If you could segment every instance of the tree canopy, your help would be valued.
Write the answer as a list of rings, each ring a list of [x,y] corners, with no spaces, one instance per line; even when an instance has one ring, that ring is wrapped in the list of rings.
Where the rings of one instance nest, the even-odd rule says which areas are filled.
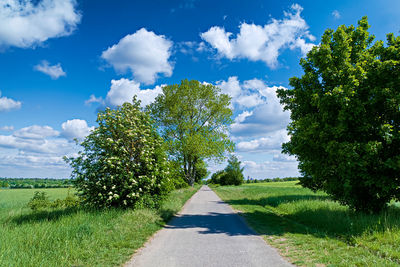
[[[366,16],[358,22],[358,27],[341,25],[336,31],[327,29],[322,37],[321,44],[313,48],[300,63],[304,71],[304,76],[290,78],[290,84],[294,89],[280,89],[278,94],[286,109],[291,111],[291,122],[287,128],[292,139],[283,145],[283,152],[296,156],[299,161],[299,168],[304,176],[301,183],[308,188],[325,191],[335,199],[357,210],[368,211],[379,211],[392,199],[400,200],[400,38],[388,33],[386,46],[382,41],[373,43],[374,37],[368,33],[369,26]]]
[[[214,85],[201,83],[195,80],[182,80],[180,84],[167,85],[163,87],[163,93],[158,96],[153,104],[148,107],[154,120],[158,124],[160,131],[166,142],[171,160],[179,162],[183,171],[185,178],[190,185],[194,184],[196,177],[196,166],[198,162],[208,158],[219,159],[224,158],[225,151],[233,151],[233,144],[228,137],[228,128],[232,121],[231,117],[232,113],[230,106],[230,97],[225,94],[221,94],[220,89]]]

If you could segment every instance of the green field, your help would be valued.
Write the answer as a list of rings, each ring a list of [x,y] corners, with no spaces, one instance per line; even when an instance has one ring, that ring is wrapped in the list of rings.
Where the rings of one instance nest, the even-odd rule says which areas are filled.
[[[113,209],[102,211],[89,211],[81,209],[63,209],[32,212],[26,205],[37,189],[0,189],[0,266],[111,266],[120,265],[128,260],[137,248],[141,247],[145,242],[155,231],[159,230],[172,215],[181,209],[182,205],[196,192],[198,187],[178,190],[172,192],[169,198],[163,202],[162,207],[158,210],[143,209],[139,210],[123,210]],[[50,199],[65,198],[68,193],[68,189],[40,189],[49,195]]]
[[[351,211],[346,207],[332,201],[323,193],[314,193],[297,185],[296,182],[278,182],[276,183],[263,183],[234,186],[212,187],[218,195],[235,209],[241,212],[250,226],[264,237],[267,242],[279,249],[280,253],[296,265],[305,266],[400,266],[400,207],[393,204],[388,210],[378,215],[357,214]]]

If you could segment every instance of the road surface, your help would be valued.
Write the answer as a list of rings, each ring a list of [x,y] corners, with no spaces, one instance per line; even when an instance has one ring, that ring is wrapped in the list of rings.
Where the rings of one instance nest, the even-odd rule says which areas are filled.
[[[169,267],[188,266],[192,267],[199,266],[241,266],[292,266],[279,255],[276,250],[267,245],[263,239],[255,234],[231,208],[228,204],[224,203],[208,186],[203,186],[186,204],[180,213],[169,222],[163,229],[156,233],[153,237],[144,247],[134,254],[132,259],[124,266],[147,267]]]

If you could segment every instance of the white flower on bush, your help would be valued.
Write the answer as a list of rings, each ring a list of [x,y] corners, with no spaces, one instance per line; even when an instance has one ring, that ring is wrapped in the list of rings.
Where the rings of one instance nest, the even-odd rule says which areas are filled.
[[[77,180],[77,189],[88,204],[98,207],[121,206],[133,206],[144,194],[166,194],[168,190],[159,186],[167,178],[164,174],[167,169],[166,154],[160,149],[163,141],[156,133],[152,125],[150,117],[146,113],[142,112],[138,101],[134,99],[132,103],[125,103],[115,109],[109,109],[99,112],[98,117],[99,126],[92,131],[82,144],[83,150],[78,157],[69,161],[72,167],[76,172],[71,176]]]

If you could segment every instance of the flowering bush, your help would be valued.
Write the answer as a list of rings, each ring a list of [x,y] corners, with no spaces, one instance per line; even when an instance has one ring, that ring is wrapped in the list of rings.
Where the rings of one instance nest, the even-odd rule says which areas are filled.
[[[97,120],[99,126],[92,131],[81,144],[83,149],[76,158],[67,159],[73,169],[72,175],[79,194],[82,198],[83,202],[93,207],[109,207],[113,206],[126,207],[133,207],[138,200],[150,198],[159,199],[174,187],[169,178],[168,165],[162,145],[163,141],[154,128],[149,115],[141,110],[140,103],[135,97],[132,103],[125,103],[115,109],[108,108],[104,111],[99,112]]]

